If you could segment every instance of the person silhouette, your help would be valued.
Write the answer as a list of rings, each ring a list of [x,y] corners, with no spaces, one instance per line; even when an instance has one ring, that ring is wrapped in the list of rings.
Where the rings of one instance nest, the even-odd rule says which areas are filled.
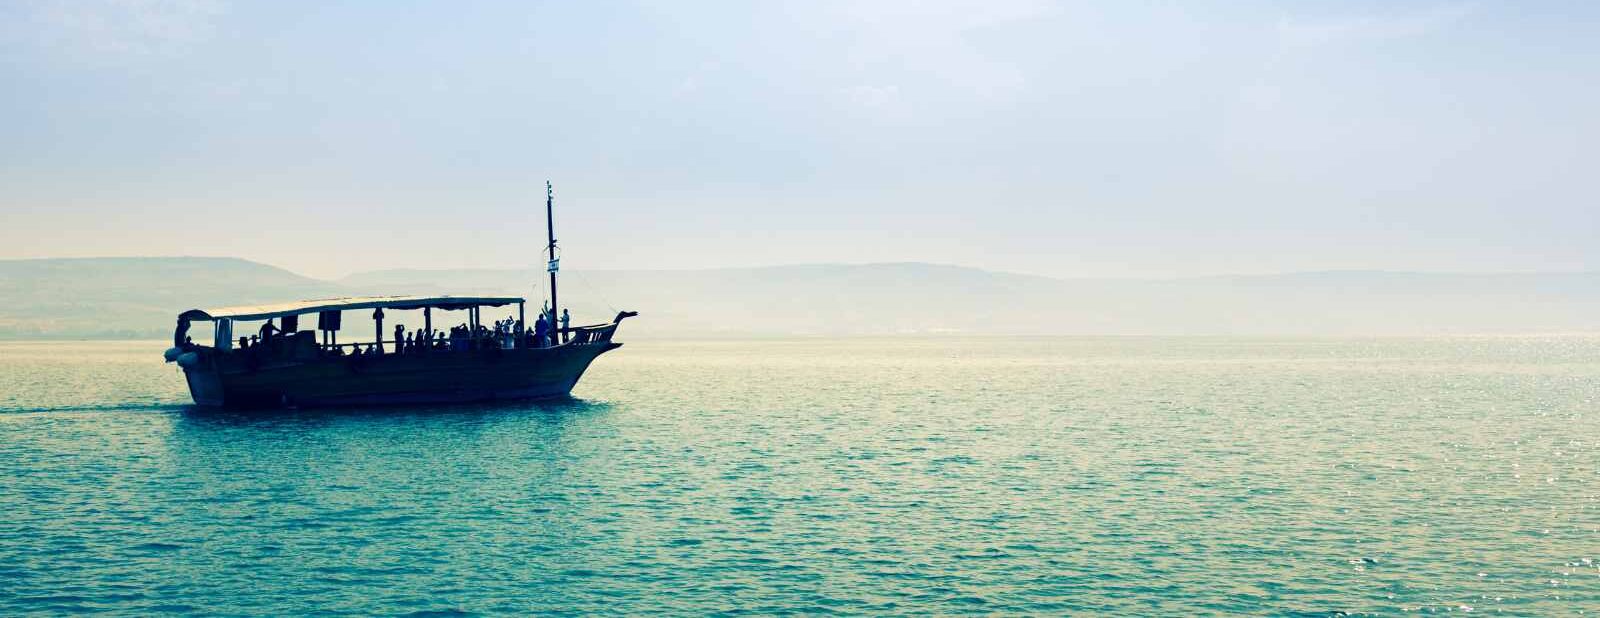
[[[534,333],[536,347],[545,347],[548,345],[549,323],[546,319],[545,315],[541,314],[535,324]]]

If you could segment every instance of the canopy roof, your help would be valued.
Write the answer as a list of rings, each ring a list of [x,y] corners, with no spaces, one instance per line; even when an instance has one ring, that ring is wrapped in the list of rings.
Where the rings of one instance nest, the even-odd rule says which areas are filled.
[[[383,308],[405,310],[409,309],[434,308],[452,310],[483,306],[496,307],[526,301],[521,297],[485,296],[447,296],[391,296],[355,297],[301,301],[262,305],[229,307],[213,309],[192,309],[179,315],[180,319],[191,320],[215,320],[222,319],[245,320],[260,320],[325,311]]]

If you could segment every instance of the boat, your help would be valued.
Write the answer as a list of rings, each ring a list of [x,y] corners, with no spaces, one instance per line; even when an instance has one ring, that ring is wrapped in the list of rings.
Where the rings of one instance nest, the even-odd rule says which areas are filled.
[[[549,308],[531,328],[526,326],[526,298],[511,296],[376,296],[294,301],[275,304],[187,310],[179,314],[172,347],[165,351],[165,360],[181,367],[194,403],[201,406],[236,407],[295,407],[445,403],[566,397],[596,357],[623,345],[612,340],[621,321],[638,314],[624,310],[606,323],[578,326],[556,326],[559,260],[553,229],[553,192],[547,182],[548,270],[550,278]],[[345,312],[371,310],[375,336],[371,341],[338,342]],[[422,310],[423,329],[385,339],[384,311]],[[434,311],[465,312],[465,326],[444,331],[434,330]],[[496,320],[492,329],[482,323],[483,308],[516,307],[516,319]],[[214,340],[210,346],[195,343],[188,333],[194,322],[211,322]],[[249,332],[241,324],[262,322],[256,337],[240,337],[235,346],[234,332]],[[315,330],[300,330],[301,316],[317,315]]]

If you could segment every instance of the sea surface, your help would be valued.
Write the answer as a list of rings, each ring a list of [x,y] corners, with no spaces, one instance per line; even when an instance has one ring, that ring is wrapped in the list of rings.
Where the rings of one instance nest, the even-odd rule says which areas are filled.
[[[1256,339],[1202,338],[945,338],[638,342],[601,357],[568,402],[234,413],[190,408],[181,373],[161,362],[162,342],[0,343],[0,615],[113,613],[126,615],[847,614],[1393,615],[1459,613],[1556,616],[1600,614],[1600,338]]]

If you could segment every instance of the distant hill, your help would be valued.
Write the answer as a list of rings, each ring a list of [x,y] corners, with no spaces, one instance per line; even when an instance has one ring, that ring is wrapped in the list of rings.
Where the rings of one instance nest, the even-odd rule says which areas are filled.
[[[887,335],[919,333],[1015,334],[1231,334],[1376,335],[1490,333],[1600,332],[1600,273],[1554,274],[1430,274],[1351,271],[1157,280],[1066,280],[919,263],[852,265],[810,265],[710,270],[564,271],[560,296],[579,322],[601,321],[623,308],[641,311],[641,319],[629,323],[629,336]],[[186,308],[359,294],[495,292],[542,298],[546,276],[542,270],[391,270],[360,273],[334,282],[312,279],[266,265],[229,258],[120,258],[0,261],[0,338],[167,337],[175,314]]]
[[[1032,334],[1252,334],[1379,335],[1487,333],[1600,332],[1600,273],[1554,274],[1437,274],[1347,271],[1151,280],[1059,279],[917,263],[853,265],[814,265],[683,271],[580,271],[563,275],[564,302],[589,314],[609,314],[615,305],[643,311],[649,318],[629,327],[632,332],[730,335],[751,334],[893,334],[916,333]],[[531,270],[390,270],[353,275],[340,282],[350,286],[434,292],[455,289],[492,289],[525,294],[545,273]]]
[[[0,338],[72,337],[77,338],[119,338],[170,337],[176,313],[188,308],[335,295],[343,289],[338,284],[312,279],[275,267],[235,258],[174,257],[170,258],[115,258],[0,260]]]
[[[873,264],[865,265],[811,265],[684,271],[575,271],[562,274],[562,304],[585,316],[609,316],[621,309],[637,309],[650,318],[629,324],[630,331],[666,335],[768,335],[885,334],[955,332],[1028,332],[1048,321],[1049,304],[1042,304],[1063,282],[1051,279],[929,264]],[[528,270],[384,271],[351,276],[340,282],[361,289],[402,289],[419,293],[463,289],[492,290],[533,295],[529,282],[547,281],[545,272]]]

